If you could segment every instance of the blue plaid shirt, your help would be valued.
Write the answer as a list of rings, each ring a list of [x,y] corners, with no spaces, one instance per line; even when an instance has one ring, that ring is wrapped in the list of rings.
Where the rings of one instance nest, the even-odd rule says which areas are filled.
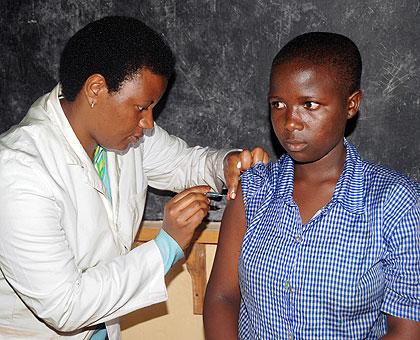
[[[378,339],[386,333],[387,326],[385,313],[404,318],[420,321],[420,252],[419,231],[420,225],[419,184],[387,168],[371,164],[361,159],[354,146],[345,141],[347,153],[345,166],[330,202],[306,224],[302,225],[298,209],[292,198],[294,169],[293,160],[287,155],[267,166],[259,165],[243,174],[241,181],[246,212],[247,228],[239,261],[239,273],[242,298],[240,312],[239,329],[240,339]]]

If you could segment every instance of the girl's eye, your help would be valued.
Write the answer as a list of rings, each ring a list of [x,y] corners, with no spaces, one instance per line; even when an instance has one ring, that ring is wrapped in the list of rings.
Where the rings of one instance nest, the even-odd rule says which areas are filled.
[[[280,101],[272,101],[270,104],[271,108],[276,109],[284,109],[286,106],[286,104]]]
[[[320,106],[320,104],[312,101],[308,101],[304,103],[304,107],[307,109],[311,110],[315,110],[319,108]]]

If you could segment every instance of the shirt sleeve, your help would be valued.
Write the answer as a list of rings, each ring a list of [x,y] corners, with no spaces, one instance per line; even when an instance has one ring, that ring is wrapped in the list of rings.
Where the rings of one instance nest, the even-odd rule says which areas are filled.
[[[207,147],[189,147],[185,141],[177,137],[170,135],[156,124],[154,128],[149,136],[145,136],[144,145],[144,171],[148,179],[148,184],[154,188],[179,192],[192,186],[201,185],[209,185],[214,191],[221,191],[225,180],[223,169],[223,162],[226,155],[235,150],[225,149],[218,150]]]
[[[394,227],[391,235],[387,241],[387,255],[384,262],[385,270],[385,279],[386,283],[385,294],[381,310],[385,313],[398,317],[420,321],[420,210],[419,201],[417,198],[417,203],[406,212],[398,221]]]
[[[184,257],[184,254],[181,248],[178,244],[165,230],[161,229],[158,235],[154,240],[161,254],[163,261],[164,265],[164,269],[165,275],[173,265]]]

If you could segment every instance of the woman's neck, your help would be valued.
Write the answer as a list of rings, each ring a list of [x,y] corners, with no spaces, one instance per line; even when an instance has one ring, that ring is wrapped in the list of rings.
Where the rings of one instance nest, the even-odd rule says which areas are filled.
[[[72,102],[62,99],[60,101],[61,106],[65,115],[75,134],[85,151],[92,161],[94,156],[94,151],[97,145],[95,141],[91,136],[88,131],[89,121],[89,115],[83,113],[85,112],[83,105],[79,105],[76,97],[76,100]]]

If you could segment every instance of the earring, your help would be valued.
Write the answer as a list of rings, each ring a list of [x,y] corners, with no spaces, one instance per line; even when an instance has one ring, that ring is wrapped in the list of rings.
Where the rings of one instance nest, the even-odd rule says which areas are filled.
[[[93,108],[95,104],[92,100],[90,107],[91,105],[91,108]]]

